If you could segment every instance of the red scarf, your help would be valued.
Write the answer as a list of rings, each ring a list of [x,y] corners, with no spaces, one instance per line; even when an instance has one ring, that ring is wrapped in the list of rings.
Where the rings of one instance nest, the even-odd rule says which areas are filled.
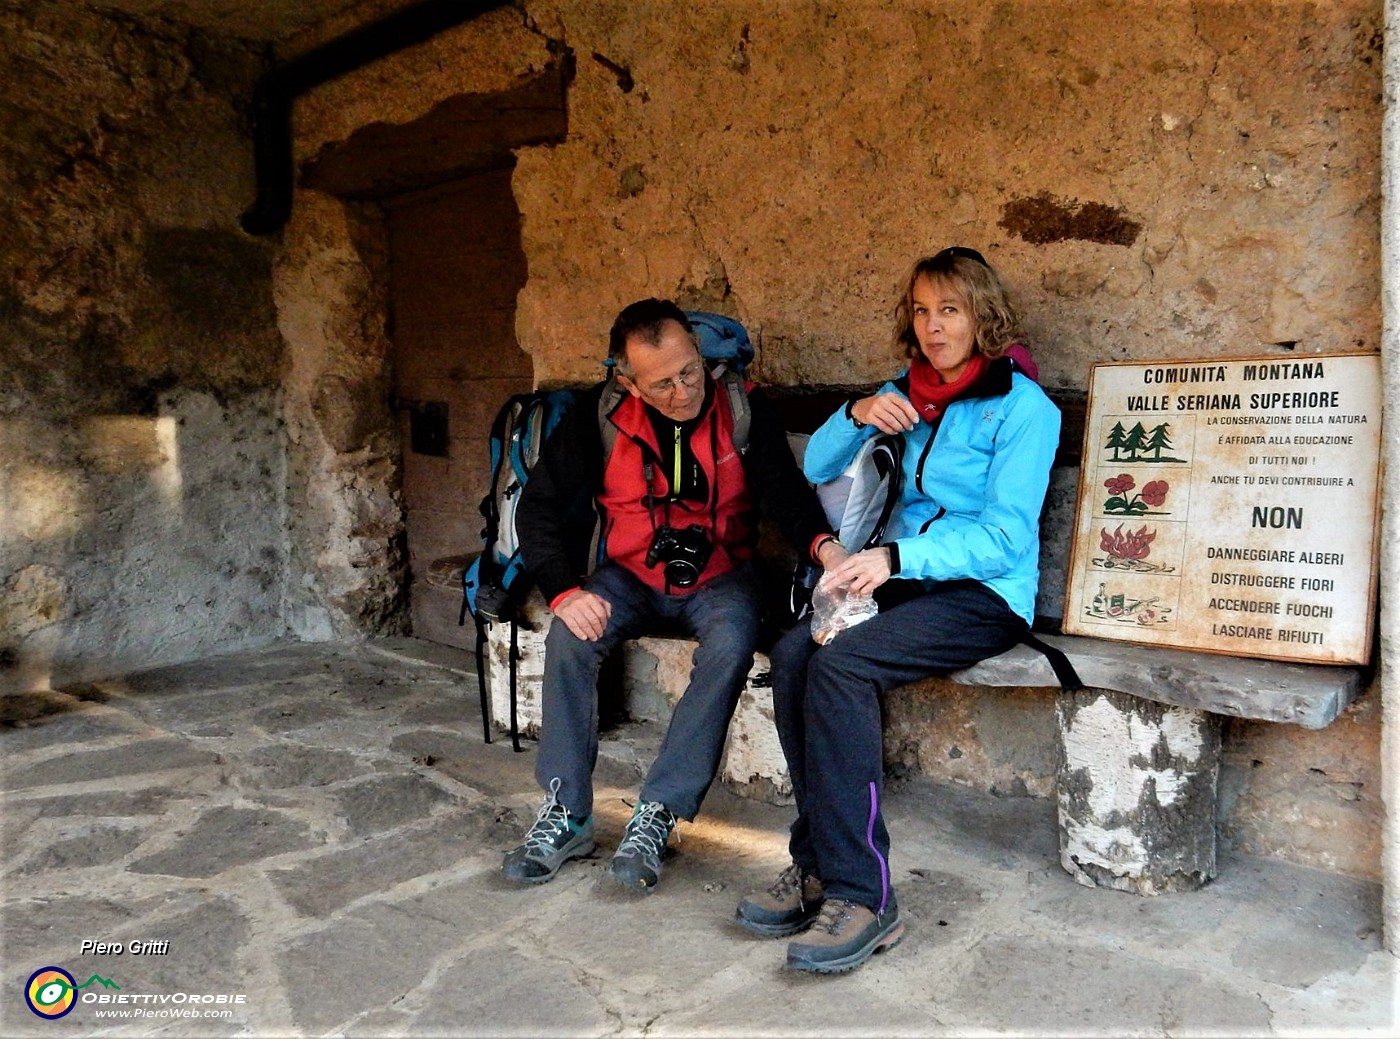
[[[987,357],[975,352],[970,358],[961,375],[955,382],[945,383],[939,374],[921,353],[912,359],[910,369],[910,399],[918,411],[922,420],[929,421],[940,416],[943,410],[982,375],[988,364]]]

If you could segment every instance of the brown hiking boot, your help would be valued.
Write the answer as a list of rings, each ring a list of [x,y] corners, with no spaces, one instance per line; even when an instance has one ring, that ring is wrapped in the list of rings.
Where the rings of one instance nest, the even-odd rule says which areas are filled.
[[[823,904],[819,914],[805,933],[787,946],[787,964],[789,968],[822,973],[841,973],[858,967],[875,953],[894,946],[903,936],[904,926],[892,901],[886,912],[879,914],[851,900],[827,899]]]
[[[743,899],[736,910],[736,919],[739,924],[754,933],[767,937],[785,937],[801,931],[819,911],[824,895],[824,886],[817,877],[804,873],[795,862],[785,869],[766,891]]]

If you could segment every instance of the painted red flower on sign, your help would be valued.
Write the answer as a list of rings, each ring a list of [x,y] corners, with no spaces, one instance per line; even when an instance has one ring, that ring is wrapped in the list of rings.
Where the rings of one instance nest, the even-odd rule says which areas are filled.
[[[1147,512],[1151,508],[1156,508],[1164,504],[1170,486],[1166,480],[1154,480],[1147,483],[1139,493],[1129,498],[1129,494],[1135,486],[1135,481],[1130,474],[1120,474],[1103,482],[1110,495],[1104,502],[1103,507],[1105,513],[1137,515]]]
[[[1150,482],[1144,486],[1141,492],[1141,498],[1147,505],[1155,508],[1161,505],[1165,500],[1169,487],[1168,483],[1162,479]]]
[[[1156,531],[1143,526],[1137,531],[1124,534],[1123,525],[1119,524],[1111,535],[1106,528],[1101,531],[1101,549],[1114,559],[1124,561],[1146,559],[1150,554],[1150,546],[1156,535]]]

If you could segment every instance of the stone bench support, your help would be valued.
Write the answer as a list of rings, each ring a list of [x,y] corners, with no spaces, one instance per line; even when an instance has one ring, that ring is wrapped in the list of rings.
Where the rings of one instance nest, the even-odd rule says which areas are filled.
[[[1110,690],[1085,689],[1058,693],[1056,713],[1062,754],[1056,780],[1061,865],[1080,883],[1148,895],[1197,889],[1216,875],[1215,807],[1221,744],[1221,716],[1200,710],[1169,706]]]

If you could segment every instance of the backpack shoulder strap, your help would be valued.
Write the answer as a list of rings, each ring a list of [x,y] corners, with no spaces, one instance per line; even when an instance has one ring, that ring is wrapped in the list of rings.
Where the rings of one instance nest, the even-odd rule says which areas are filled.
[[[1021,639],[1021,643],[1031,647],[1044,655],[1064,690],[1074,691],[1086,688],[1066,654],[1063,651],[1044,642],[1027,629]]]
[[[873,548],[883,543],[885,533],[894,513],[902,498],[903,486],[903,459],[905,444],[903,436],[892,436],[887,434],[876,438],[871,460],[877,473],[885,485],[885,492],[875,524],[862,548]]]
[[[617,438],[618,429],[610,420],[610,415],[620,405],[627,394],[625,389],[618,383],[615,374],[610,374],[605,384],[599,399],[597,411],[597,418],[602,448],[603,467],[605,471]]]
[[[748,447],[752,417],[751,406],[748,399],[748,386],[742,375],[734,371],[726,370],[719,373],[716,377],[720,385],[726,391],[734,424],[731,438],[740,455],[745,454]]]
[[[492,422],[489,433],[490,473],[490,485],[479,506],[486,525],[482,532],[483,540],[488,547],[494,543],[498,535],[500,518],[497,503],[497,497],[501,489],[503,468],[511,465],[509,438],[529,395],[521,394],[508,398],[498,411]]]
[[[881,544],[902,499],[904,439],[900,436],[885,434],[865,442],[840,476],[815,488],[827,514],[828,520],[839,533],[841,542],[856,551],[875,547]]]

